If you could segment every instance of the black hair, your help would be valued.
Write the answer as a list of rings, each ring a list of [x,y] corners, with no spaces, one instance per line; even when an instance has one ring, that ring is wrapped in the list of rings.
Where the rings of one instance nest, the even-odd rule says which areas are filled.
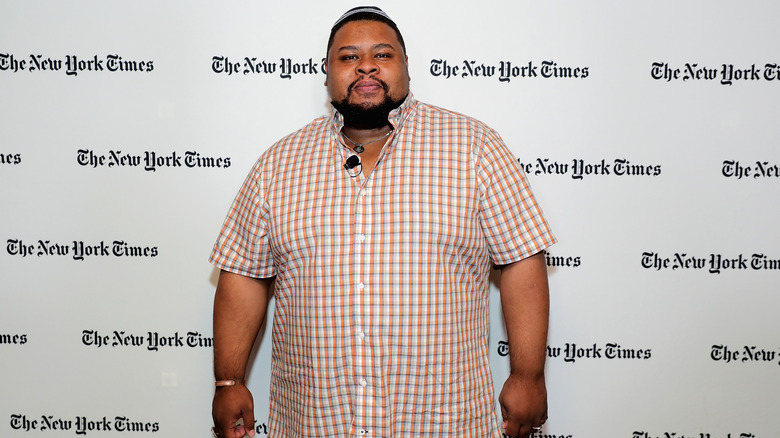
[[[333,42],[335,33],[347,23],[355,21],[374,21],[384,23],[393,29],[405,55],[406,55],[406,48],[404,40],[396,24],[391,20],[381,15],[370,12],[359,12],[345,18],[332,27],[326,49],[326,60]]]

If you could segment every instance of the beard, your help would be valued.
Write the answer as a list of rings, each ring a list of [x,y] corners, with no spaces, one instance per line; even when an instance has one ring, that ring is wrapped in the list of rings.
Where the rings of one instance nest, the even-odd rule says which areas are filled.
[[[362,129],[373,129],[382,127],[388,124],[388,120],[389,112],[398,107],[402,104],[406,96],[399,100],[393,100],[390,96],[388,92],[389,87],[382,81],[378,81],[381,85],[385,92],[385,97],[382,102],[375,104],[353,104],[349,102],[354,86],[358,81],[357,80],[349,86],[346,97],[340,101],[332,101],[331,103],[336,110],[343,116],[345,125]]]

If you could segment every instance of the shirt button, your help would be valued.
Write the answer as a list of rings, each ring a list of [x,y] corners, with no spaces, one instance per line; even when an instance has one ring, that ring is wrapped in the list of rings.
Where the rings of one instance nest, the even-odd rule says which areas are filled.
[[[357,289],[362,291],[365,287],[364,282],[363,284],[362,282],[357,285]]]
[[[366,189],[365,191],[364,189],[359,191],[359,196],[362,197],[366,196]]]
[[[358,239],[361,243],[365,241],[366,237],[365,234],[360,234],[359,236],[358,234]]]
[[[365,379],[361,379],[359,383],[360,386],[362,387],[366,387],[367,385],[367,381]]]
[[[364,339],[365,337],[365,333],[363,331],[359,331],[357,334],[357,335],[360,339]]]

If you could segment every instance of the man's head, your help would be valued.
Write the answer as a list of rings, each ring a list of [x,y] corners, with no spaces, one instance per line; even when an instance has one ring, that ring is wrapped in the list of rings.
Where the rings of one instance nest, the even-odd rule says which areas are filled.
[[[343,26],[349,22],[362,20],[371,21],[376,21],[384,23],[391,27],[394,31],[399,42],[406,56],[406,48],[404,40],[395,22],[383,11],[379,8],[374,6],[359,6],[351,9],[344,14],[336,21],[332,27],[327,45],[326,56],[329,56],[330,49],[333,43],[335,33]]]
[[[366,128],[374,128],[386,125],[389,112],[400,105],[409,93],[409,77],[405,45],[395,24],[383,11],[373,7],[360,7],[349,11],[336,22],[330,35],[326,65],[327,73],[326,85],[334,107],[344,116],[346,124]]]

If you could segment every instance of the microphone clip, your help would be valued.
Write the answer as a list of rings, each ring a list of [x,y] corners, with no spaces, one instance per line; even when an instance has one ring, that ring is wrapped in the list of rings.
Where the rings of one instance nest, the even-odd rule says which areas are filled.
[[[357,177],[362,171],[362,165],[360,157],[357,155],[352,155],[347,158],[343,166],[348,172],[351,177]],[[356,173],[352,170],[359,166],[361,167]]]

